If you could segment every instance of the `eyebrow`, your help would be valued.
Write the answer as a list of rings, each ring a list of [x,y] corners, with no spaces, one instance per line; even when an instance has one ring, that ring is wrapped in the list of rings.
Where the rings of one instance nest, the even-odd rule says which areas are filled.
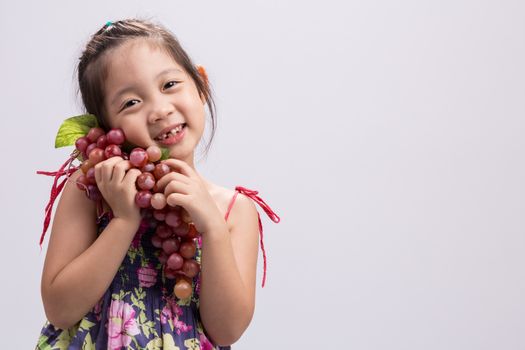
[[[117,101],[120,96],[130,91],[132,91],[137,87],[134,85],[129,85],[119,90],[111,102],[110,105],[114,105]],[[176,68],[169,68],[160,72],[156,77],[156,79],[157,79],[163,75],[168,73],[175,72],[182,72],[180,69]]]

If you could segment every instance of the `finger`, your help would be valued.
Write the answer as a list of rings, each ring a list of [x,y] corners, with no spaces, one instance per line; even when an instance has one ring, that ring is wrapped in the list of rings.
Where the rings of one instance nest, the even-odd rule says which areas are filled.
[[[120,157],[113,157],[111,158],[106,160],[102,162],[101,163],[101,174],[102,180],[108,182],[112,181],[112,179],[114,175],[114,171],[115,165],[124,160]]]
[[[124,177],[122,181],[122,185],[127,188],[129,186],[133,186],[134,189],[137,177],[142,173],[142,171],[136,168],[131,168],[126,172]]]
[[[118,157],[113,157],[111,158],[103,161],[95,165],[95,179],[97,183],[105,182],[109,182],[111,179],[113,171],[113,165],[122,160],[122,158]]]
[[[189,185],[175,181],[171,181],[166,187],[164,190],[164,194],[166,197],[173,193],[188,194]]]
[[[171,158],[161,161],[166,164],[172,168],[172,169],[177,170],[181,173],[189,177],[192,177],[196,175],[194,170],[185,162],[181,160],[172,158]]]
[[[174,207],[178,205],[179,206],[184,206],[185,202],[185,198],[184,195],[177,193],[171,193],[166,199],[168,205]]]
[[[131,163],[127,160],[122,160],[116,164],[113,169],[113,175],[111,180],[120,183],[122,182],[126,174],[126,171],[132,168],[132,167]]]
[[[158,191],[163,191],[166,185],[172,181],[175,181],[187,184],[191,183],[190,182],[188,178],[188,177],[175,171],[173,171],[165,175],[159,180],[158,180],[156,186],[157,184]]]

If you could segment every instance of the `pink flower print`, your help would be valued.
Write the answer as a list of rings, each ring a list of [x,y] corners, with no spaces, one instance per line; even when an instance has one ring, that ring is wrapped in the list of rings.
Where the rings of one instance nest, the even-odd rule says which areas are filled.
[[[204,334],[201,333],[199,336],[200,348],[202,350],[212,350],[214,349],[213,345]]]
[[[190,324],[189,326],[178,318],[183,315],[183,310],[176,302],[173,298],[169,297],[170,298],[166,298],[166,304],[161,312],[161,323],[164,324],[168,322],[171,319],[176,330],[177,334],[181,334],[181,332],[185,332],[189,331],[193,328]]]
[[[148,229],[149,224],[148,223],[146,220],[142,220],[140,223],[139,228],[135,234],[134,238],[133,236],[133,242],[132,240],[131,245],[133,248],[137,248],[140,246],[140,242],[142,238],[142,236]]]
[[[150,287],[156,284],[157,280],[157,271],[152,267],[154,266],[150,263],[145,267],[141,267],[137,269],[137,275],[139,282],[139,286],[142,287]]]
[[[102,309],[103,298],[101,298],[95,305],[93,309],[93,311],[95,315],[97,321],[100,321],[101,317],[101,313]]]
[[[180,308],[172,297],[168,297],[165,299],[166,303],[161,313],[161,323],[165,324],[169,319],[174,319],[172,318],[177,317],[183,314],[183,312],[181,308]]]
[[[195,287],[195,293],[198,297],[200,294],[200,273],[199,273],[196,278]]]
[[[161,312],[161,323],[164,324],[168,322],[168,320],[172,318],[172,316],[171,309],[167,306],[169,305],[165,305]]]
[[[119,300],[112,300],[109,311],[108,334],[109,337],[108,342],[108,349],[115,350],[120,349],[123,347],[127,347],[131,344],[132,336],[139,334],[139,330],[135,318],[135,311],[131,305]]]
[[[174,328],[176,329],[176,333],[180,335],[182,331],[183,332],[187,332],[191,330],[192,328],[192,326],[188,325],[182,321],[177,318],[173,320]]]

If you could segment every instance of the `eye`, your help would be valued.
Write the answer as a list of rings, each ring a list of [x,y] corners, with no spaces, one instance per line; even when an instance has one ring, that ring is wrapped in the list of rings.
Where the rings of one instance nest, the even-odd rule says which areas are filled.
[[[171,81],[167,83],[163,86],[166,88],[169,88],[174,86],[179,83],[176,81]]]
[[[129,104],[134,101],[139,101],[135,99],[132,100],[127,101],[125,104],[124,104],[122,109],[126,109],[126,108],[134,106],[134,104]]]

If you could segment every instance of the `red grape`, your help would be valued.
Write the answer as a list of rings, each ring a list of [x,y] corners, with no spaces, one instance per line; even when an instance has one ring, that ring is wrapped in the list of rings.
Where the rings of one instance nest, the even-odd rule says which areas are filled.
[[[82,174],[77,178],[76,183],[78,188],[82,190],[87,190],[87,186],[89,185],[89,182],[86,176],[87,175]]]
[[[96,143],[91,143],[86,147],[85,154],[88,158],[89,157],[89,153],[90,154],[92,150],[96,148]]]
[[[181,244],[179,248],[179,252],[184,258],[189,259],[193,257],[195,255],[196,251],[196,246],[194,242],[192,241],[186,241]]]
[[[77,139],[75,143],[75,146],[78,151],[82,153],[85,152],[85,151],[87,147],[90,143],[89,139],[86,138],[88,137],[81,137]]]
[[[130,154],[130,159],[129,159],[131,163],[134,167],[140,168],[147,164],[148,160],[148,156],[145,150],[137,147],[132,150]]]
[[[169,268],[176,271],[177,270],[179,270],[183,265],[184,261],[183,257],[179,254],[175,252],[171,254],[170,254],[168,258],[166,263]]]
[[[153,246],[157,248],[161,248],[162,246],[162,238],[161,238],[157,235],[153,235],[151,238],[151,242]]]
[[[88,132],[87,136],[86,136],[89,140],[91,142],[97,142],[95,141],[99,138],[98,137],[105,134],[104,130],[98,127],[94,127],[96,128],[91,128]]]
[[[198,263],[194,260],[192,259],[188,259],[190,260],[185,260],[182,267],[182,271],[187,275],[185,276],[192,278],[196,276],[199,272],[200,271],[200,267]]]
[[[88,198],[94,201],[97,201],[102,199],[102,196],[96,185],[92,185],[90,184],[86,187],[88,187]]]
[[[170,211],[167,212],[165,219],[166,224],[173,227],[178,227],[181,223],[180,217],[178,213],[175,211],[170,210]]]
[[[95,169],[93,167],[87,170],[86,175],[85,175],[88,182],[89,183],[87,184],[96,185],[95,173]]]
[[[106,135],[102,135],[98,137],[96,144],[98,148],[105,149],[108,144],[107,142]]]
[[[164,221],[167,211],[165,210],[154,210],[153,213],[154,218],[159,221]],[[152,199],[153,201],[153,196]]]
[[[135,197],[135,203],[141,208],[146,208],[150,207],[150,203],[151,197],[152,196],[151,192],[146,190],[138,191]]]
[[[190,297],[192,293],[192,284],[187,280],[183,278],[179,278],[174,287],[174,294],[180,299],[186,299]]]
[[[154,193],[151,199],[151,206],[155,209],[160,210],[166,207],[166,201],[165,197],[163,193]],[[164,216],[161,221],[165,220],[165,213]]]
[[[125,140],[124,134],[122,130],[118,128],[115,128],[110,130],[107,134],[107,139],[108,143],[112,144],[119,145],[123,144]]]
[[[179,250],[179,243],[178,239],[174,238],[168,238],[162,242],[162,248],[164,252],[169,255]]]
[[[89,154],[89,160],[95,165],[104,160],[105,160],[105,158],[104,151],[101,149],[97,147],[98,148],[94,148]]]
[[[161,159],[162,153],[160,148],[154,145],[153,145],[147,148],[147,150],[148,156],[151,162],[155,162]]]
[[[189,225],[188,225],[184,223],[173,229],[173,231],[177,236],[181,237],[185,237],[188,235],[189,231]]]
[[[166,164],[162,163],[160,163],[156,165],[154,170],[153,173],[156,179],[158,180],[170,172],[172,172],[171,171],[170,167]]]
[[[122,154],[121,148],[117,145],[113,144],[109,144],[104,150],[104,154],[107,159],[108,159],[114,156],[121,156]]]
[[[170,237],[173,233],[172,229],[167,225],[165,224],[159,224],[156,229],[156,235],[160,236],[159,237],[164,239]]]
[[[144,172],[148,172],[152,173],[155,167],[155,164],[150,162],[149,162],[141,168],[141,171]],[[150,160],[151,162],[151,159]]]
[[[81,165],[80,168],[83,173],[86,174],[88,170],[92,167],[93,167],[93,163],[88,159],[86,160],[84,160]]]
[[[146,172],[144,173],[143,173],[138,176],[136,181],[139,188],[143,190],[148,190],[152,189],[156,182],[154,176],[150,173]]]

